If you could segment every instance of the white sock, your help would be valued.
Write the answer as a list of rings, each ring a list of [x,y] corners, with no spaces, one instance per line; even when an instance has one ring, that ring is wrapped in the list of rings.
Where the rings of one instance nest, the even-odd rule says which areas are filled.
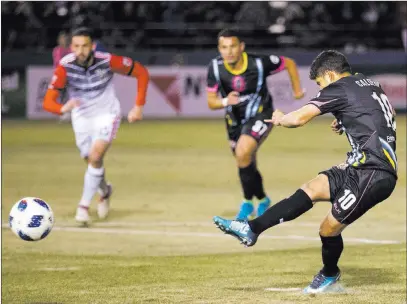
[[[84,179],[84,184],[82,197],[80,203],[78,204],[85,207],[89,207],[91,203],[91,201],[93,197],[96,193],[103,177],[104,173],[104,169],[103,167],[99,168],[96,168],[92,167],[89,163]]]

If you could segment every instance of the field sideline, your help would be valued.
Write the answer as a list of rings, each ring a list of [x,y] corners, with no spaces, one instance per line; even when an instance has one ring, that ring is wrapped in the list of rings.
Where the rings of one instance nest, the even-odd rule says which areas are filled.
[[[70,124],[53,122],[2,121],[2,303],[293,303],[406,303],[406,116],[398,116],[397,153],[399,164],[399,180],[393,195],[385,202],[376,207],[344,232],[345,248],[340,264],[345,294],[325,295],[312,298],[302,295],[300,290],[308,284],[321,265],[318,224],[329,209],[329,203],[320,203],[302,217],[269,230],[253,248],[244,248],[235,240],[220,233],[211,223],[212,215],[234,216],[241,198],[236,168],[228,147],[223,122],[219,120],[150,120],[131,125],[123,122],[106,162],[107,179],[114,184],[113,210],[106,222],[96,220],[94,205],[91,211],[94,222],[89,229],[77,227],[73,219],[76,206],[81,193],[85,164],[79,158]],[[320,171],[343,161],[349,148],[346,138],[330,132],[330,119],[321,118],[300,129],[275,128],[259,153],[259,162],[267,190],[275,203],[290,194],[304,182],[312,178]],[[38,196],[51,203],[56,219],[56,226],[47,239],[34,243],[19,241],[7,227],[8,214],[12,205],[23,196]]]

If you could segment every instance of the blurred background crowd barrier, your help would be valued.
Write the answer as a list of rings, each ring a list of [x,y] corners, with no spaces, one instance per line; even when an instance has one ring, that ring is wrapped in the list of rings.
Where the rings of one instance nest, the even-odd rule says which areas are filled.
[[[407,2],[299,2],[295,1],[245,2],[97,2],[90,1],[76,2],[46,2],[4,1],[2,7],[2,117],[17,117],[35,119],[52,117],[41,110],[41,101],[52,73],[54,47],[67,47],[69,40],[65,33],[78,26],[89,26],[96,30],[98,45],[106,51],[129,56],[149,67],[152,74],[146,108],[146,117],[219,117],[222,113],[209,111],[206,106],[206,67],[212,58],[217,56],[216,44],[218,32],[225,27],[239,28],[249,52],[282,55],[294,58],[300,67],[301,79],[308,92],[306,98],[312,97],[317,91],[316,85],[308,80],[308,68],[313,58],[323,49],[334,49],[344,52],[348,57],[356,72],[362,72],[380,81],[394,106],[401,111],[406,111],[406,74]],[[284,75],[269,77],[269,87],[273,93],[276,104],[288,110],[302,104],[291,102],[288,77]],[[135,89],[134,79],[121,80],[116,76],[117,89],[125,114],[134,99]]]

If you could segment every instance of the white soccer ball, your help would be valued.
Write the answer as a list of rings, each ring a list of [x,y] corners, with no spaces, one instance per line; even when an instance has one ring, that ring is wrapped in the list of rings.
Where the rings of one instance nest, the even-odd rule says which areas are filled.
[[[46,237],[52,229],[54,222],[54,217],[52,209],[46,202],[39,198],[31,197],[27,197],[18,201],[12,208],[9,215],[9,225],[12,231],[21,239],[27,241],[37,241]]]

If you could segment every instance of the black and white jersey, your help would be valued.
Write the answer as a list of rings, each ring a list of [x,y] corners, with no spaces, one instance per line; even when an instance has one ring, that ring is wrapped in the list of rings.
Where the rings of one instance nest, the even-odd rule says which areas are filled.
[[[378,82],[373,81],[362,74],[356,74],[341,79],[321,90],[316,97],[309,102],[318,107],[323,114],[331,112],[343,127],[352,149],[348,154],[348,164],[361,169],[365,168],[382,170],[390,172],[397,177],[396,136],[396,124],[393,109],[385,93]]]
[[[240,104],[226,107],[226,113],[233,117],[238,123],[244,123],[257,114],[267,109],[272,109],[272,98],[268,91],[266,79],[269,75],[277,73],[285,68],[284,58],[272,55],[268,56],[259,56],[247,53],[243,53],[243,68],[239,71],[234,71],[224,62],[220,56],[212,60],[208,67],[207,80],[207,90],[211,92],[219,92],[224,99],[230,92],[235,91],[240,93]]]

